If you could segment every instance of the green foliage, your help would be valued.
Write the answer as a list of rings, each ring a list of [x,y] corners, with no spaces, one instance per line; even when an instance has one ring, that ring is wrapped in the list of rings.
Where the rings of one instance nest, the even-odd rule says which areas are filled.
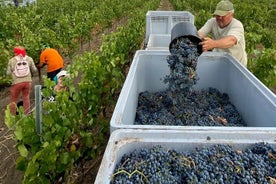
[[[249,68],[259,80],[260,80],[267,86],[275,86],[276,84],[276,59],[276,50],[274,49],[265,49],[261,50],[254,50],[252,57],[255,59],[251,59],[250,65],[248,66]]]
[[[106,74],[110,76],[106,78],[111,80],[106,81],[109,82],[104,85],[109,88],[108,91],[112,93],[116,90],[121,89],[124,79],[124,71],[125,71],[124,67],[129,63],[131,59],[129,56],[131,52],[133,52],[139,48],[143,38],[144,33],[143,30],[145,25],[144,16],[144,12],[135,14],[136,19],[130,19],[127,25],[123,27],[118,27],[118,32],[107,35],[103,37],[103,42],[101,46],[101,54],[100,59],[102,63],[106,64],[107,68],[105,69],[109,72]]]
[[[24,171],[24,178],[23,183],[56,183],[57,181],[65,183],[66,178],[75,164],[82,158],[92,159],[103,149],[107,142],[106,137],[109,131],[109,120],[104,115],[104,107],[113,107],[116,90],[120,89],[124,80],[124,69],[131,59],[131,54],[140,46],[144,36],[145,16],[148,9],[156,9],[159,4],[158,0],[145,2],[140,0],[125,2],[119,1],[114,1],[111,9],[109,2],[96,1],[90,2],[95,8],[94,14],[97,10],[102,10],[101,15],[90,25],[83,22],[85,16],[89,20],[89,15],[85,10],[75,13],[72,9],[77,12],[76,8],[78,4],[85,4],[84,2],[68,1],[63,5],[71,5],[69,10],[63,6],[58,7],[62,10],[63,15],[59,15],[56,11],[54,16],[59,17],[64,16],[62,20],[66,23],[58,25],[51,19],[40,24],[41,28],[36,33],[38,42],[37,47],[43,42],[64,46],[69,45],[73,48],[72,43],[78,44],[84,40],[81,38],[88,38],[90,32],[85,30],[91,29],[100,22],[110,23],[115,19],[134,9],[139,13],[129,14],[127,26],[118,27],[117,32],[104,36],[100,53],[93,52],[85,53],[84,55],[75,57],[74,61],[66,69],[71,75],[64,80],[64,84],[68,86],[68,91],[57,93],[54,103],[46,100],[52,95],[52,87],[55,83],[44,77],[44,83],[45,87],[42,92],[44,99],[42,105],[42,135],[36,134],[35,119],[34,115],[24,115],[22,107],[19,109],[20,113],[16,116],[12,116],[7,108],[6,112],[5,122],[9,128],[13,128],[20,156],[16,159],[17,169]],[[65,40],[60,38],[63,33],[54,31],[55,27],[61,29],[63,25],[69,24],[78,27],[75,32],[71,29],[70,35]],[[31,43],[32,37],[26,28],[23,35],[28,35],[25,44]],[[82,19],[74,20],[76,14],[82,14]],[[44,17],[37,16],[37,18],[46,19],[54,14],[48,14]],[[80,32],[85,35],[76,35]],[[47,7],[44,11],[50,11]],[[46,4],[42,1],[41,6]],[[42,26],[47,23],[49,26]],[[68,14],[63,13],[68,11]]]
[[[140,6],[141,0],[130,2],[113,1],[107,2],[99,0],[89,1],[82,0],[77,2],[73,0],[64,1],[42,0],[38,2],[38,6],[32,6],[16,8],[12,6],[8,7],[1,7],[0,16],[1,14],[0,24],[1,28],[0,33],[0,48],[4,54],[1,53],[0,57],[1,61],[0,80],[0,84],[6,84],[7,79],[4,73],[9,59],[13,56],[13,47],[17,45],[21,45],[25,46],[28,55],[32,57],[36,63],[38,62],[41,49],[44,44],[59,49],[64,57],[68,56],[72,57],[79,47],[82,44],[91,40],[90,32],[95,26],[100,25],[104,28],[111,25],[112,21],[130,10],[133,10],[136,5]]]
[[[8,61],[7,57],[8,58],[10,57],[10,53],[6,50],[4,48],[4,43],[2,42],[0,42],[0,51],[1,49],[0,56],[0,62],[1,60],[0,65],[0,89],[4,88],[5,87],[10,85],[11,83],[11,78],[7,77],[6,74],[6,69]]]

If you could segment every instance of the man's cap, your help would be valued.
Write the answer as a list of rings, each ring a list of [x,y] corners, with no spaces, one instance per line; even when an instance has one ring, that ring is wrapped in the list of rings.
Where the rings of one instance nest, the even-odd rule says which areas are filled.
[[[213,15],[224,16],[228,14],[230,10],[231,11],[234,10],[233,4],[228,0],[223,0],[221,1],[217,4],[215,12],[214,11]]]

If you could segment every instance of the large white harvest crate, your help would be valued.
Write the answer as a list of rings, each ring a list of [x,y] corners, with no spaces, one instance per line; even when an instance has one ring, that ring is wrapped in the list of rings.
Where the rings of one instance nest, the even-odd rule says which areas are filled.
[[[169,50],[169,46],[171,41],[171,35],[167,34],[152,34],[149,36],[149,40],[147,45],[146,50]]]
[[[171,30],[174,26],[176,24],[180,22],[190,22],[194,24],[194,17],[190,12],[186,11],[148,11],[146,15],[146,33],[145,44],[147,45],[149,40],[149,36],[152,34],[166,34],[170,35],[171,34]]]
[[[169,67],[166,58],[170,53],[167,51],[145,50],[138,50],[135,55],[115,108],[110,123],[110,128],[111,132],[119,128],[132,128],[155,129],[214,129],[221,130],[225,129],[234,130],[245,129],[249,130],[256,129],[267,129],[276,131],[276,95],[273,93],[250,72],[231,56],[225,53],[207,52],[203,53],[198,59],[197,72],[200,79],[195,86],[195,89],[205,89],[210,87],[217,88],[220,92],[228,94],[231,102],[235,106],[247,125],[247,127],[235,127],[187,126],[142,125],[134,125],[139,92],[145,92],[143,91],[155,92],[166,89],[167,85],[163,83],[163,77],[169,74]]]
[[[271,131],[250,131],[252,132],[244,131],[219,131],[210,131],[188,130],[180,131],[182,130],[161,130],[121,129],[115,131],[112,133],[107,146],[94,184],[106,184],[110,183],[112,176],[114,170],[116,165],[120,160],[124,154],[128,154],[136,149],[140,149],[143,147],[158,145],[160,145],[165,148],[173,149],[179,151],[185,151],[189,152],[195,150],[195,148],[200,148],[204,146],[208,146],[218,144],[223,144],[232,145],[233,149],[242,150],[255,143],[264,142],[271,144],[273,148],[276,148],[276,136],[275,132]]]

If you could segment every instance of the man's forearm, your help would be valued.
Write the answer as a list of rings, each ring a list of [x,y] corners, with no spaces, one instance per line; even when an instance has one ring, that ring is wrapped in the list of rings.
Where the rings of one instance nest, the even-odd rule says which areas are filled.
[[[42,62],[36,65],[38,68],[42,68],[47,64],[45,62]]]
[[[226,36],[226,37],[216,40],[214,40],[214,48],[229,48],[233,46],[237,43],[237,41],[236,37],[232,36]]]

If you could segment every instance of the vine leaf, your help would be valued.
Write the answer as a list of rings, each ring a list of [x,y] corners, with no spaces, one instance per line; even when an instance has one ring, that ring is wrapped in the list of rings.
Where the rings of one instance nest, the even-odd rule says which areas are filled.
[[[17,140],[22,140],[23,139],[22,128],[21,126],[18,126],[14,132],[15,136]]]
[[[26,147],[22,144],[21,143],[18,147],[18,149],[20,153],[21,156],[23,157],[27,157],[28,155],[28,151]]]

